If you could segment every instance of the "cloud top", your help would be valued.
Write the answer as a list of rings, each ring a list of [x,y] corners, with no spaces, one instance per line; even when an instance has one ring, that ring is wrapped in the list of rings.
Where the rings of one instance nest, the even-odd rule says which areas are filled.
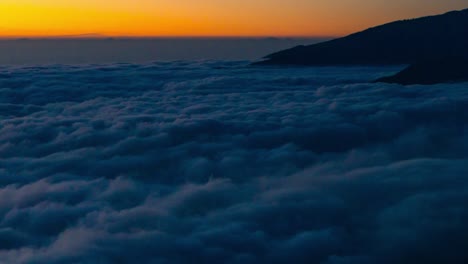
[[[174,62],[137,65],[129,64],[2,68],[0,81],[0,262],[13,263],[283,263],[287,262],[333,264],[356,263],[463,263],[468,257],[466,251],[468,231],[468,161],[468,91],[465,84],[402,87],[398,85],[368,84],[368,80],[396,71],[391,68],[332,68],[280,69],[244,68],[241,63],[211,62],[190,63]]]

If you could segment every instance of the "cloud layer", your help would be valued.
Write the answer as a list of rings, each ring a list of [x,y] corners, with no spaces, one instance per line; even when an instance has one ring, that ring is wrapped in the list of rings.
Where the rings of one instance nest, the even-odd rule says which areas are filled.
[[[405,86],[366,83],[396,70],[389,68],[333,68],[279,69],[245,68],[242,63],[212,62],[194,63],[174,62],[139,65],[130,64],[1,68],[0,80],[0,262],[17,263],[310,263],[332,264],[371,263],[464,263],[468,258],[468,178],[468,91],[466,83],[428,86]]]

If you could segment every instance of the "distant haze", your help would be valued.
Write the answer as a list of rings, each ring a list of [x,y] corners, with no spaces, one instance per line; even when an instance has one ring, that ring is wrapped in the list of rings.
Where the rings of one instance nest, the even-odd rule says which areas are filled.
[[[0,41],[0,64],[16,65],[21,64],[78,64],[101,63],[140,63],[158,61],[193,60],[256,60],[268,54],[282,49],[304,44],[311,44],[325,40],[317,38],[297,39],[299,38],[287,39],[265,38],[258,39],[244,38],[240,39],[236,38],[163,38],[159,39],[47,39],[37,40],[25,39]]]

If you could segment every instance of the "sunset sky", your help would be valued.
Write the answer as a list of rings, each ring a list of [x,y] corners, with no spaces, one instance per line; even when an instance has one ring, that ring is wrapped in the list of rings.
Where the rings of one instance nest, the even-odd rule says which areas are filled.
[[[316,0],[157,0],[1,0],[0,5],[0,37],[17,36],[65,36],[85,34],[96,34],[110,36],[311,36],[341,36],[371,26],[395,20],[441,13],[451,10],[468,8],[468,0]]]

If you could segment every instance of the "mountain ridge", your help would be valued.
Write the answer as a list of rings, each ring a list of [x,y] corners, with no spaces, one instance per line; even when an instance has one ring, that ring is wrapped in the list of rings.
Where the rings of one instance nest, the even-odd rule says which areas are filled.
[[[270,54],[263,58],[267,59],[254,64],[258,65],[338,65],[357,65],[361,64],[370,65],[380,64],[384,65],[395,64],[411,64],[419,61],[458,56],[468,57],[468,19],[468,8],[457,11],[451,11],[443,14],[396,21],[377,26],[336,39],[307,46],[300,46]]]

